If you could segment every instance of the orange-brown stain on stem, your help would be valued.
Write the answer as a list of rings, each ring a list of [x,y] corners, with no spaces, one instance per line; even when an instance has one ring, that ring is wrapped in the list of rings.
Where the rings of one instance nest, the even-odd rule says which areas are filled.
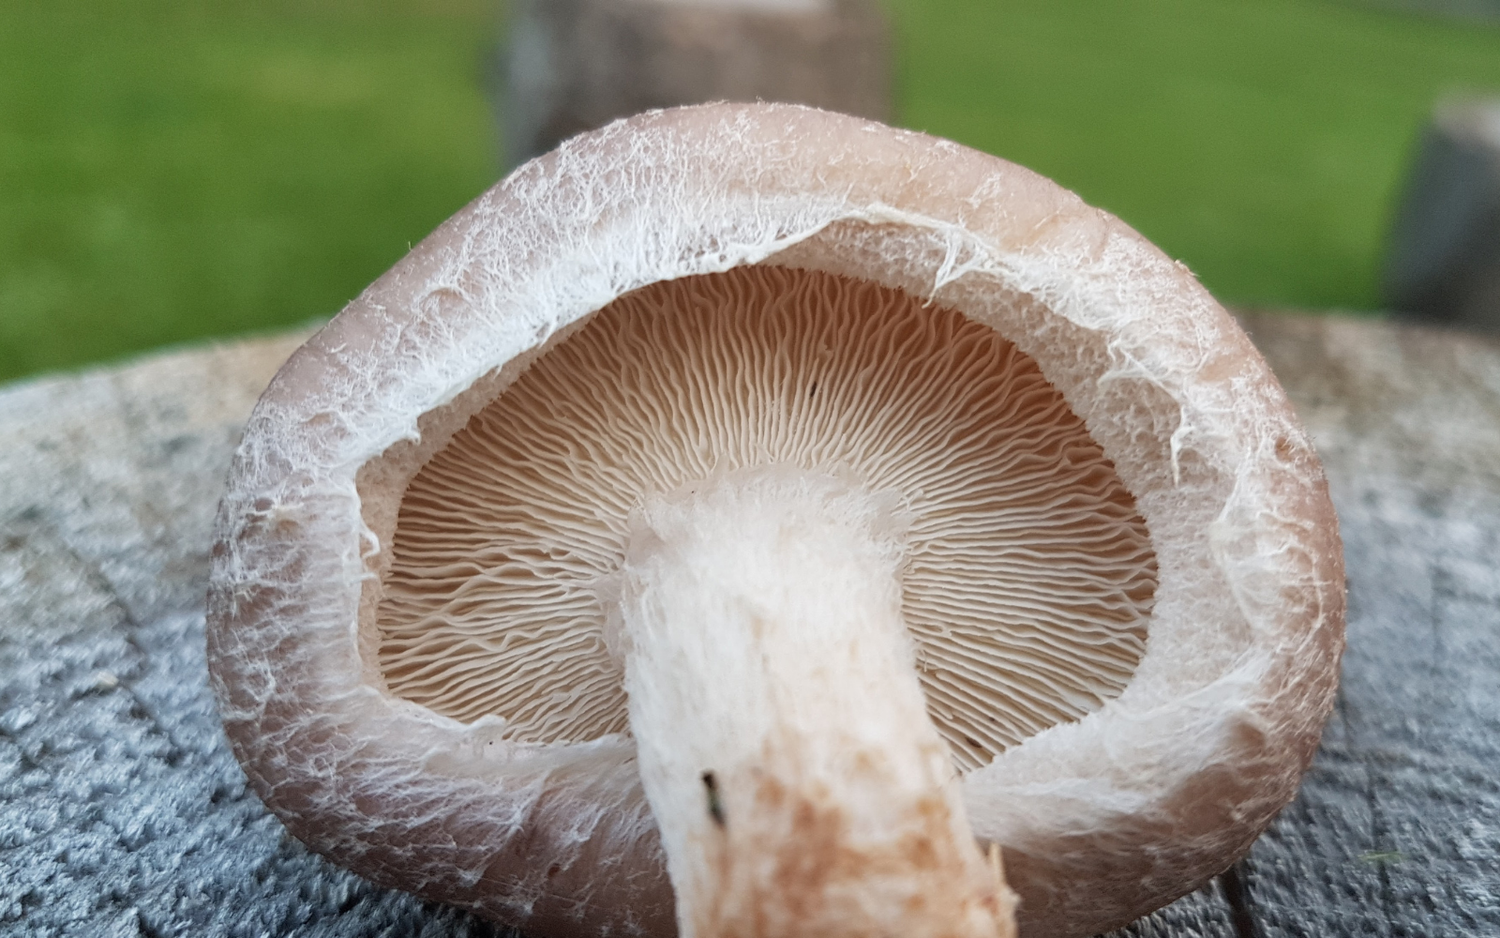
[[[996,872],[992,874],[977,859],[977,849],[955,837],[950,809],[940,792],[924,794],[900,807],[900,817],[892,817],[888,836],[856,833],[856,820],[823,785],[812,783],[793,790],[782,778],[754,770],[731,807],[728,824],[708,835],[709,874],[704,885],[710,891],[691,922],[698,938],[1012,938],[1014,898]]]

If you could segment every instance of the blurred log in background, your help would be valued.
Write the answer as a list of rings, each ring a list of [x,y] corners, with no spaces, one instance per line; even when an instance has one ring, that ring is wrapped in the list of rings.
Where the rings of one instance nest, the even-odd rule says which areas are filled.
[[[503,133],[512,166],[550,150],[569,136],[645,110],[720,100],[746,102],[761,100],[804,104],[884,121],[892,120],[893,61],[889,26],[879,0],[517,0],[512,7],[501,103]]]

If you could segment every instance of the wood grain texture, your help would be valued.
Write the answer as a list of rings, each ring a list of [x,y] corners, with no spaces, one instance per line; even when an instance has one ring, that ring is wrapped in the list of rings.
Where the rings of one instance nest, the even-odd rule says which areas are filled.
[[[209,525],[229,456],[254,398],[296,337],[164,355],[124,367],[0,388],[0,935],[490,935],[500,931],[467,916],[371,886],[304,851],[260,808],[224,745],[203,676],[202,609]],[[1350,581],[1349,643],[1338,707],[1301,794],[1228,877],[1117,933],[1131,938],[1500,934],[1500,409],[1500,342],[1366,321],[1248,316],[1247,326],[1298,406],[1325,459],[1344,534]]]
[[[1500,933],[1500,602],[1500,341],[1369,321],[1248,315],[1243,321],[1297,406],[1325,462],[1345,544],[1350,600],[1347,650],[1336,709],[1299,796],[1236,868],[1242,885],[1241,922],[1236,930],[1223,881],[1123,931],[1121,935],[1456,936]],[[1216,903],[1226,911],[1222,919],[1207,920]]]
[[[1344,321],[1283,321],[1256,317],[1247,325],[1292,395],[1324,456],[1345,542],[1350,594],[1349,637],[1338,704],[1301,796],[1252,852],[1245,872],[1252,903],[1267,934],[1500,935],[1500,681],[1500,343],[1454,334]]]

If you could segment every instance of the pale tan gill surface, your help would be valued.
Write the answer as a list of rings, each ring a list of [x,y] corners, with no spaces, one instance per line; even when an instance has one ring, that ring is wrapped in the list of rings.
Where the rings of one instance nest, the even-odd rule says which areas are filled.
[[[539,742],[587,740],[628,730],[622,675],[604,640],[599,584],[617,569],[624,551],[628,514],[643,496],[748,465],[784,463],[850,475],[874,492],[887,493],[908,525],[903,607],[932,717],[962,770],[984,765],[1002,750],[1054,724],[1078,719],[1122,691],[1142,654],[1156,582],[1155,558],[1144,523],[1109,461],[1034,362],[997,334],[953,312],[876,285],[816,272],[756,266],[648,286],[611,303],[483,409],[413,478],[402,504],[378,621],[380,665],[391,692],[462,721],[501,715],[513,739]]]

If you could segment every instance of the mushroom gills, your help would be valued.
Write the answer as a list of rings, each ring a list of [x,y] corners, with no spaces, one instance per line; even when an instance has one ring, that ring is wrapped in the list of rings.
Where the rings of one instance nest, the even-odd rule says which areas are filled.
[[[837,478],[887,503],[900,524],[900,615],[910,633],[927,711],[960,771],[971,770],[1048,726],[1079,719],[1123,691],[1143,653],[1156,583],[1156,563],[1146,526],[1109,460],[1034,361],[988,327],[894,289],[823,272],[761,266],[652,284],[619,298],[542,356],[435,454],[410,483],[402,500],[377,617],[379,667],[391,693],[463,722],[499,715],[510,738],[525,742],[577,742],[630,732],[623,669],[605,634],[610,595],[630,542],[631,518],[648,499],[759,466],[786,466]]]

